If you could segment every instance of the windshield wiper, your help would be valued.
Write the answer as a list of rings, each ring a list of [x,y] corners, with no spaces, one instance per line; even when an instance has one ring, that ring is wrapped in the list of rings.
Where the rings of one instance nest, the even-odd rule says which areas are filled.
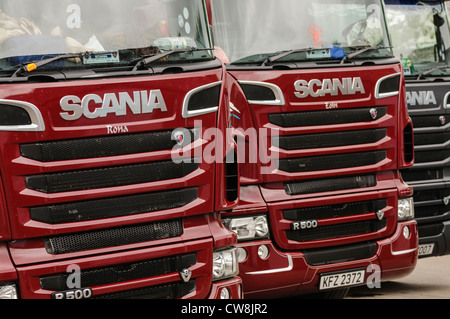
[[[434,67],[426,71],[425,71],[418,75],[417,80],[423,79],[422,78],[422,77],[432,73],[437,70],[443,69],[450,68],[450,65],[443,65],[435,67]]]
[[[393,47],[387,46],[363,46],[365,47],[361,47],[355,51],[347,55],[341,60],[340,64],[344,64],[345,62],[354,58],[355,57],[368,51],[383,49],[388,49]]]
[[[38,60],[33,62],[27,63],[23,65],[16,70],[11,77],[16,77],[20,75],[21,73],[26,72],[31,72],[45,65],[53,62],[59,60],[63,59],[78,58],[82,58],[82,57],[84,53],[78,53],[74,54],[64,54],[56,56],[52,58],[42,60]]]
[[[192,52],[206,50],[214,50],[214,48],[188,48],[186,49],[179,49],[162,52],[142,57],[135,65],[132,70],[132,71],[136,71],[142,67],[146,65],[164,58],[170,55],[178,53]]]
[[[318,50],[314,48],[309,47],[311,48],[295,49],[283,52],[274,56],[268,58],[264,60],[261,64],[261,66],[264,66],[268,64],[266,63],[272,63],[282,58],[291,54],[305,52],[314,50]]]

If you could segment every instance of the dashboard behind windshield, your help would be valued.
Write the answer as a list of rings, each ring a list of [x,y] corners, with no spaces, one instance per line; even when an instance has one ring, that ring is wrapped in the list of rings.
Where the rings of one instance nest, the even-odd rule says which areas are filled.
[[[286,50],[310,49],[289,55],[277,61],[305,61],[338,58],[361,47],[374,46],[389,47],[384,17],[383,7],[379,1],[375,0],[356,1],[340,0],[321,0],[309,1],[283,0],[212,0],[213,31],[215,43],[231,63],[264,61],[267,57]],[[391,50],[371,50],[362,54],[359,58],[392,56]]]
[[[116,66],[126,64],[140,57],[170,50],[193,48],[211,48],[204,6],[202,0],[132,0],[128,1],[112,0],[2,0],[0,4],[0,69],[4,71],[14,69],[18,65],[69,53],[84,53],[83,58],[77,59],[59,60],[45,67],[57,69],[68,68],[88,68],[98,65],[111,65]],[[165,60],[179,60],[212,59],[211,51],[204,50],[171,56]]]

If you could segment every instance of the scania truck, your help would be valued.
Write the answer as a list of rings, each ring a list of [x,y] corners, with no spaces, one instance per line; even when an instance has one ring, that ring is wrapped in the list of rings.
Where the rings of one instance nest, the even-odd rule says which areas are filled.
[[[401,172],[404,180],[414,188],[414,202],[419,235],[419,258],[445,255],[450,254],[450,120],[449,110],[450,76],[449,56],[450,40],[448,17],[445,1],[400,1],[390,0],[385,2],[388,26],[393,46],[394,54],[401,59],[404,65],[404,72],[406,83],[407,107],[414,126],[414,133],[415,163],[413,167]]]
[[[209,7],[216,55],[226,63],[228,73],[238,81],[246,100],[236,105],[231,114],[231,123],[237,143],[240,178],[240,205],[222,214],[223,223],[237,234],[240,268],[246,298],[275,298],[317,293],[330,298],[343,297],[349,287],[366,284],[375,289],[384,281],[406,276],[414,270],[417,260],[418,237],[412,197],[413,189],[402,180],[400,170],[414,164],[412,122],[407,113],[404,80],[401,62],[393,55],[386,29],[383,3],[379,0],[322,0],[310,1],[288,0],[210,0]]]
[[[132,0],[128,1],[46,0],[3,0],[0,7],[0,299],[165,298],[241,298],[243,294],[238,269],[235,234],[223,226],[219,213],[237,204],[236,188],[237,166],[215,158],[213,152],[203,152],[208,142],[201,135],[207,130],[224,130],[229,120],[229,94],[232,78],[226,74],[222,63],[213,56],[204,0]],[[194,154],[205,154],[211,157],[177,158],[176,154],[185,154],[184,149],[192,149]],[[234,154],[235,144],[224,145],[221,154]]]

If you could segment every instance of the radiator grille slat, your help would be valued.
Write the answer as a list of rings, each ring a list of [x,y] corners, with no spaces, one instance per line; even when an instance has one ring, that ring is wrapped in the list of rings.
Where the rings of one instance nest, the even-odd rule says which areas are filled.
[[[37,207],[30,208],[30,215],[31,219],[51,224],[65,223],[115,217],[122,216],[133,215],[142,213],[181,207],[195,200],[198,196],[198,189],[193,188],[176,190],[133,195],[99,199]]]
[[[155,162],[103,168],[38,175],[28,176],[25,177],[27,188],[47,193],[53,193],[94,189],[98,188],[119,186],[179,178],[187,175],[197,169],[199,165],[198,163],[190,163],[182,162],[177,164],[172,161],[164,161],[162,162]]]
[[[320,219],[336,218],[341,217],[364,214],[378,211],[386,207],[387,203],[387,199],[381,199],[379,200],[365,201],[344,203],[340,205],[315,206],[283,211],[283,218],[290,220],[297,220]]]
[[[444,126],[442,125],[450,122],[450,115],[446,114],[448,115],[437,115],[421,116],[415,116],[411,117],[413,123],[413,127],[416,128],[430,128],[435,127],[435,128]],[[441,116],[442,116],[445,121],[441,122]]]
[[[402,170],[401,173],[403,178],[406,182],[410,182],[424,180],[431,180],[442,179],[444,175],[443,169],[441,168],[435,169],[432,168],[428,169],[420,169],[422,170],[410,169]]]
[[[450,158],[450,150],[430,150],[426,151],[416,151],[415,154],[415,163],[420,163],[435,162],[442,161],[446,160]]]
[[[384,107],[366,107],[335,110],[312,111],[272,114],[269,114],[269,123],[283,127],[294,127],[313,126],[364,122],[372,122],[386,115],[387,113],[387,108],[383,106]],[[376,117],[373,116],[373,110],[376,110]]]
[[[331,191],[335,191],[349,189],[370,187],[375,186],[377,182],[375,175],[367,175],[365,176],[348,176],[333,178],[308,180],[304,181],[286,182],[284,185],[285,190],[288,195],[297,195]]]
[[[416,146],[431,145],[438,144],[442,144],[446,143],[450,141],[450,132],[437,132],[435,133],[415,133],[414,136],[414,143]]]
[[[288,240],[294,240],[300,242],[321,240],[325,239],[346,237],[365,234],[373,233],[378,231],[386,227],[386,220],[384,219],[382,220],[374,220],[364,221],[349,223],[338,224],[323,226],[313,229],[308,229],[301,231],[296,231],[288,230],[286,233]]]
[[[181,220],[173,220],[140,225],[120,227],[80,233],[61,235],[47,238],[44,240],[47,252],[50,254],[61,254],[80,251],[118,246],[149,241],[169,238],[181,236],[183,229]]]
[[[325,248],[313,249],[302,251],[308,264],[315,266],[345,262],[355,260],[359,260],[369,258],[375,255],[377,247],[377,244],[373,242],[369,242],[365,243],[360,243],[356,244],[337,247]]]
[[[117,283],[121,282],[134,280],[159,276],[171,273],[178,273],[196,264],[196,254],[187,254],[189,255],[172,256],[159,259],[147,260],[124,264],[113,265],[108,267],[83,270],[80,271],[80,283],[81,287],[92,287]],[[69,274],[66,273],[43,277],[40,280],[42,289],[58,291],[71,289],[67,285]]]
[[[102,136],[90,138],[83,138],[72,140],[67,140],[26,144],[20,146],[21,155],[27,158],[34,159],[38,161],[45,162],[105,157],[156,151],[172,149],[178,143],[172,136],[172,131],[159,131],[157,132],[150,132],[134,134],[128,134],[112,136]],[[187,131],[191,137],[185,136],[185,141],[194,141],[194,130]]]
[[[351,145],[355,145],[373,143],[377,142],[387,136],[387,129],[375,129],[373,130],[350,131],[327,133],[284,136],[279,136],[278,141],[274,139],[274,145],[286,150],[307,149],[344,146]]]
[[[361,166],[372,165],[376,164],[385,159],[387,154],[386,151],[371,151],[369,152],[361,152],[345,154],[330,155],[285,159],[279,160],[279,169],[288,172],[305,172],[323,170],[336,169]]]
[[[187,283],[179,283],[156,286],[149,287],[138,289],[125,291],[121,292],[95,296],[91,299],[177,299],[182,297],[195,290],[196,289],[196,285],[195,281],[191,281]]]

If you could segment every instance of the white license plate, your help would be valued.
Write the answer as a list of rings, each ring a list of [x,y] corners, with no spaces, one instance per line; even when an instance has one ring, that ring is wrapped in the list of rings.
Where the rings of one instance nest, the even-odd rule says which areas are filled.
[[[431,244],[422,244],[418,246],[418,255],[420,256],[424,256],[432,254],[434,247],[435,244],[433,243],[429,243]]]
[[[356,285],[363,284],[365,279],[365,270],[356,270],[347,272],[324,275],[321,276],[320,281],[319,289],[322,290],[350,286]]]

